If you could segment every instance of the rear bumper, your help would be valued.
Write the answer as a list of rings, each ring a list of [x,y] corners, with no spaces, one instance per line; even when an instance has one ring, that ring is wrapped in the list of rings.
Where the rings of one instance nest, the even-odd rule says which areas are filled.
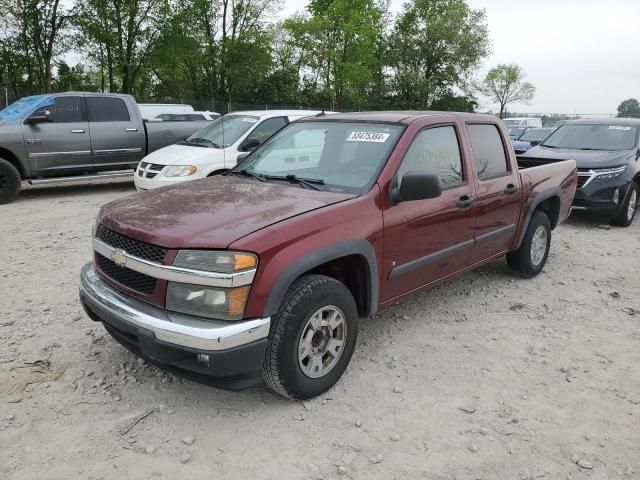
[[[96,272],[94,265],[90,263],[84,266],[81,273],[80,296],[83,307],[91,319],[102,322],[109,333],[120,343],[134,353],[165,369],[200,382],[231,389],[245,388],[259,383],[271,318],[232,322],[209,320],[170,312],[124,294],[102,281]]]

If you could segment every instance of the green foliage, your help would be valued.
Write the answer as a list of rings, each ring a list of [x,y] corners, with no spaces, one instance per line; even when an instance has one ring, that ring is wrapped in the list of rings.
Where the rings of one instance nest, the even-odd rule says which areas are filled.
[[[618,117],[629,117],[640,116],[640,103],[636,98],[632,98],[622,101],[617,109],[618,113]]]
[[[480,88],[481,93],[489,97],[500,105],[500,117],[502,118],[508,105],[512,103],[519,103],[530,104],[535,94],[535,87],[530,83],[524,81],[525,75],[521,68],[515,64],[501,64],[496,67],[491,69],[486,76]]]

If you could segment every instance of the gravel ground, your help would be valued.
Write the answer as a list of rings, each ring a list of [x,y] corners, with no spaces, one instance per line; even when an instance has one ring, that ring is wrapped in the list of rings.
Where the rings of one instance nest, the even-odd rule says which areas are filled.
[[[639,271],[640,221],[630,228],[604,228],[599,221],[575,214],[554,233],[551,252],[544,272],[532,281],[511,277],[502,260],[362,320],[357,348],[343,380],[323,397],[307,402],[289,402],[273,395],[263,387],[235,393],[222,391],[183,380],[146,365],[115,342],[82,312],[77,293],[79,269],[90,257],[90,230],[100,204],[133,193],[131,182],[26,190],[17,203],[0,207],[0,473],[2,479],[292,478],[417,479],[639,479],[640,475],[640,303]],[[8,402],[7,385],[35,379],[53,378],[27,387],[20,402]]]

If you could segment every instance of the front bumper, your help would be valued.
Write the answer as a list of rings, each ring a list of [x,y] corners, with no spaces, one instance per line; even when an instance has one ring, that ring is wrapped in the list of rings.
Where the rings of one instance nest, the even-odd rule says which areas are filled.
[[[101,280],[93,264],[89,263],[82,268],[80,283],[80,298],[84,309],[93,320],[102,322],[109,333],[120,343],[134,353],[163,368],[191,379],[205,383],[231,389],[245,388],[259,383],[270,324],[270,318],[257,319],[235,322],[216,321],[170,312],[122,293]]]
[[[581,188],[577,188],[572,205],[573,209],[578,210],[585,210],[590,213],[596,215],[611,218],[618,216],[622,208],[627,195],[630,184],[630,180],[622,176],[615,178],[588,182]],[[618,202],[613,202],[614,192],[618,189]]]

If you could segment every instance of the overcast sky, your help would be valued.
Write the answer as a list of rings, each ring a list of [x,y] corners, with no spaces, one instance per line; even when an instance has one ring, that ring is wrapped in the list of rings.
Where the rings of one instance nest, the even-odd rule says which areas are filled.
[[[522,66],[527,75],[527,80],[536,86],[537,92],[531,106],[517,105],[510,106],[511,111],[545,113],[574,113],[591,114],[614,113],[622,100],[632,97],[640,98],[640,0],[466,0],[472,8],[486,8],[493,53],[478,74],[481,78],[490,67],[500,63],[515,62]],[[305,8],[307,0],[285,0],[284,16]],[[392,0],[392,11],[397,12],[402,9],[403,0]],[[496,107],[485,99],[481,99],[481,109]]]

